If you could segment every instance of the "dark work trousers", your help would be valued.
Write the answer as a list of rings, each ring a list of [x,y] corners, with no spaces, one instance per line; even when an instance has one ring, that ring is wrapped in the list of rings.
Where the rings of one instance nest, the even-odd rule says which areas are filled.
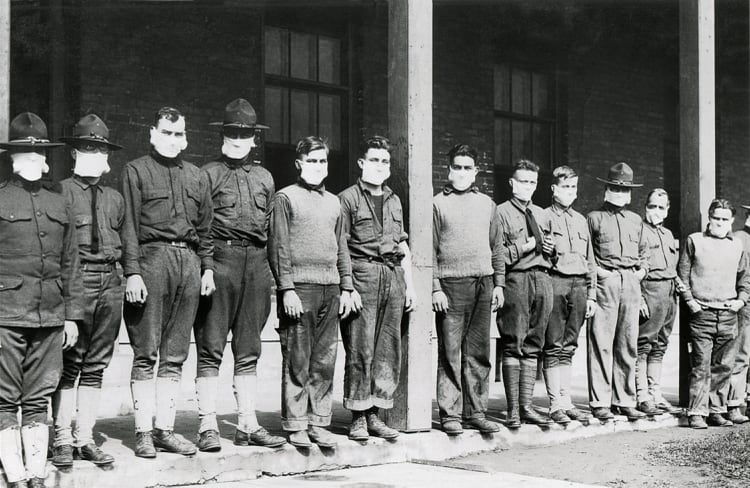
[[[265,249],[253,246],[229,246],[224,242],[216,240],[214,254],[214,280],[216,287],[214,294],[208,297],[201,297],[194,331],[198,356],[197,377],[218,376],[229,331],[233,332],[231,345],[234,358],[234,376],[255,375],[258,360],[261,353],[261,333],[269,315],[271,302],[271,276]]]
[[[187,357],[190,343],[190,335],[195,318],[200,295],[200,260],[192,248],[172,246],[166,243],[148,243],[140,246],[140,267],[144,273],[142,277],[148,292],[146,303],[142,306],[124,303],[124,317],[134,354],[131,381],[152,380],[158,355],[158,363],[157,376],[167,378],[177,378],[181,377],[182,365]]]
[[[676,314],[675,284],[673,279],[665,280],[645,280],[641,282],[641,293],[649,309],[650,315],[648,319],[641,319],[638,336],[638,356],[647,356],[649,362],[661,362],[666,350]]]
[[[403,270],[400,266],[391,268],[381,263],[373,263],[361,260],[354,260],[352,264],[354,289],[361,295],[363,309],[357,314],[353,314],[341,323],[341,332],[346,353],[344,385],[344,407],[351,410],[362,411],[374,406],[389,409],[393,407],[393,395],[398,384],[400,371],[401,321],[403,315],[405,296],[405,286]]]
[[[746,382],[748,374],[748,365],[750,361],[750,308],[746,304],[738,313],[738,330],[736,352],[730,382],[730,387],[728,397],[728,407],[738,407],[746,403],[747,387]]]
[[[577,349],[579,333],[585,319],[587,296],[586,276],[567,276],[554,273],[550,275],[552,286],[552,308],[545,337],[543,362],[545,369],[553,368],[563,365],[571,365],[573,357]]]
[[[63,370],[59,388],[64,389],[74,388],[76,379],[80,373],[79,386],[101,388],[103,372],[109,364],[113,354],[121,323],[122,313],[123,291],[120,278],[114,266],[112,270],[104,272],[82,271],[85,299],[83,320],[78,323],[79,336],[75,345],[63,353]]]
[[[523,271],[511,271],[506,274],[506,281],[504,294],[505,303],[497,318],[503,355],[514,358],[538,358],[544,346],[546,331],[553,305],[552,294],[552,281],[547,271],[538,269]]]
[[[718,310],[708,309],[697,312],[690,317],[691,370],[690,374],[688,415],[700,415],[705,416],[709,413],[723,413],[727,411],[727,397],[729,390],[729,383],[736,352],[738,328],[737,314],[729,310]]]
[[[616,406],[625,407],[636,407],[636,387],[635,372],[638,332],[638,319],[640,299],[640,284],[633,270],[613,270],[611,275],[597,281],[597,311],[588,323],[588,357],[589,401],[591,408]]]
[[[493,282],[492,275],[482,277],[444,278],[440,280],[441,287],[448,300],[448,312],[436,314],[436,325],[438,340],[437,392],[437,400],[441,422],[464,419],[483,418],[488,407],[490,360],[490,331]]]
[[[306,429],[308,425],[325,426],[330,425],[332,404],[332,384],[337,353],[340,289],[338,284],[331,285],[295,283],[295,290],[301,302],[304,311],[299,320],[292,319],[284,315],[282,293],[278,297],[279,332],[282,355],[282,428],[287,431],[297,431]]]
[[[47,419],[48,403],[58,384],[62,368],[63,326],[58,327],[0,327],[0,431],[18,425],[17,414],[19,407],[22,412],[22,426],[34,423],[45,423]]]

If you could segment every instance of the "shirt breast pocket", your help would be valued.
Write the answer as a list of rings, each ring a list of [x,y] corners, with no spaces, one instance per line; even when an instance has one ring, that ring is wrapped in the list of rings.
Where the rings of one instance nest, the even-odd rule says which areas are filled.
[[[36,229],[32,222],[32,214],[30,210],[24,209],[4,208],[0,207],[0,254],[9,255],[17,254],[22,255],[28,254],[29,239],[34,238],[36,233]]]
[[[393,208],[390,213],[392,222],[390,232],[395,242],[400,242],[403,231],[403,218],[402,211],[399,209]]]
[[[85,215],[76,215],[75,220],[76,236],[78,244],[91,245],[91,235],[92,231],[91,227],[92,223],[92,216],[83,214]]]
[[[169,191],[165,188],[154,188],[156,189],[143,190],[142,195],[141,222],[144,225],[152,225],[164,222],[171,218],[171,207],[169,195]]]
[[[22,276],[12,275],[0,275],[0,317],[7,319],[17,319],[23,317],[25,310],[25,305],[29,302],[29,297],[24,295],[24,291],[22,287],[24,280]]]
[[[350,232],[353,239],[360,242],[366,242],[375,238],[375,224],[372,215],[361,211],[359,211],[355,216],[352,226],[351,232]]]
[[[237,216],[237,194],[223,193],[213,200],[214,208],[214,213],[219,216],[230,219],[235,219]]]
[[[587,252],[588,234],[581,232],[574,232],[571,239],[571,251],[576,254],[586,256]]]
[[[186,208],[186,213],[190,221],[194,222],[197,218],[201,202],[201,194],[199,185],[195,184],[188,184],[185,189],[187,197],[185,200]]]
[[[622,246],[623,250],[623,256],[628,257],[634,259],[638,259],[639,253],[638,249],[639,247],[639,236],[637,232],[631,232],[623,237],[623,242]]]

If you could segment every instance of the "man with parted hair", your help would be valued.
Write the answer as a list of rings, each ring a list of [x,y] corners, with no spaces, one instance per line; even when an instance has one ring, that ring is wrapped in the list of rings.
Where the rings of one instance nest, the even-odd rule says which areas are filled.
[[[518,428],[522,422],[545,425],[551,421],[535,411],[532,404],[537,368],[537,361],[542,351],[552,306],[552,283],[549,275],[555,250],[554,241],[550,234],[550,222],[547,213],[531,201],[537,186],[539,167],[530,160],[519,160],[514,166],[512,176],[509,181],[513,197],[496,207],[502,230],[506,264],[505,303],[497,317],[502,353],[502,372],[508,406],[507,427]]]
[[[743,249],[742,243],[732,235],[732,226],[736,212],[732,203],[725,199],[714,199],[708,209],[708,225],[705,231],[692,233],[687,238],[678,263],[678,274],[683,286],[681,294],[691,313],[689,320],[691,365],[688,414],[689,426],[695,429],[705,429],[708,425],[724,427],[732,426],[733,422],[725,418],[730,378],[734,362],[737,344],[736,340],[738,328],[737,314],[746,304],[750,295],[750,274],[748,256]]]
[[[679,413],[680,409],[674,407],[664,398],[660,387],[662,363],[676,315],[676,294],[679,289],[677,275],[678,247],[672,234],[664,225],[669,209],[669,197],[665,189],[657,188],[648,193],[646,204],[645,219],[643,224],[642,235],[646,243],[646,252],[650,270],[641,282],[640,320],[636,369],[636,392],[638,409],[646,414],[657,409],[663,412]]]
[[[497,423],[486,420],[489,393],[491,312],[502,306],[504,301],[505,265],[500,226],[493,201],[474,184],[478,171],[476,150],[467,144],[456,144],[448,153],[449,168],[448,182],[433,200],[433,281],[432,304],[435,312],[438,342],[437,400],[442,429],[450,436],[463,433],[461,419],[470,427],[487,434],[499,431]]]
[[[156,456],[156,449],[192,456],[197,450],[192,443],[173,432],[183,364],[188,354],[190,336],[200,297],[210,295],[215,289],[213,278],[213,246],[211,238],[212,206],[210,190],[206,175],[195,166],[183,160],[180,155],[187,146],[184,115],[176,109],[165,106],[157,111],[150,132],[151,150],[149,154],[125,164],[121,180],[126,213],[122,232],[124,273],[127,278],[123,314],[134,355],[131,376],[131,387],[134,405],[136,438],[135,455],[151,459]],[[156,389],[153,381],[155,365],[157,370]]]
[[[341,329],[346,355],[344,386],[344,406],[353,412],[348,438],[355,440],[367,440],[370,434],[390,440],[398,436],[398,431],[387,426],[377,415],[380,408],[389,409],[393,407],[393,396],[399,381],[401,358],[401,321],[404,311],[412,310],[414,295],[411,277],[411,262],[400,199],[384,182],[390,177],[390,143],[385,137],[374,136],[365,140],[358,163],[362,174],[357,183],[340,193],[343,227],[352,261],[353,299],[361,309],[341,322]]]
[[[296,148],[296,167],[299,173],[298,181],[280,190],[273,198],[268,245],[268,257],[276,283],[282,362],[282,428],[289,433],[289,442],[297,448],[310,448],[313,442],[324,448],[335,448],[337,441],[324,427],[330,425],[332,404],[332,384],[337,351],[339,316],[345,318],[353,311],[351,294],[353,290],[350,256],[344,233],[340,202],[334,195],[326,191],[324,181],[328,174],[328,145],[318,137],[310,136],[299,141]]]
[[[553,170],[552,205],[546,209],[555,250],[551,260],[553,264],[550,273],[552,284],[552,309],[545,337],[543,365],[543,371],[550,404],[550,418],[557,423],[566,424],[573,420],[584,421],[588,419],[588,415],[578,410],[572,403],[571,394],[572,359],[577,349],[579,333],[585,319],[592,317],[596,310],[596,268],[591,240],[585,218],[571,207],[577,198],[578,176],[570,166],[559,166]]]

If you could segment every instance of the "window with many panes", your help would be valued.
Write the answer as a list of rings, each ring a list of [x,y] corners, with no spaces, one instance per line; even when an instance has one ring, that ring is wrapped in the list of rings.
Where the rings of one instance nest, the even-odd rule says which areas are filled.
[[[554,78],[552,74],[509,64],[499,64],[494,67],[494,143],[495,165],[509,166],[519,159],[529,159],[535,162],[544,170],[551,170],[554,159],[556,120]]]
[[[342,68],[342,41],[338,38],[272,26],[265,26],[265,71],[264,116],[270,128],[265,140],[270,143],[293,144],[301,138],[310,135],[317,135],[327,139],[332,151],[345,149],[346,140],[344,117],[346,86]]]

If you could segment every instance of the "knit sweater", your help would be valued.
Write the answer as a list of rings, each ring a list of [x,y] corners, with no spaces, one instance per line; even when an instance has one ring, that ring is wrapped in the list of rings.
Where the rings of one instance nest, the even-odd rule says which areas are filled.
[[[295,183],[279,191],[274,198],[269,239],[269,261],[279,290],[294,289],[294,283],[340,284],[342,289],[351,290],[351,262],[342,229],[339,199],[323,189],[314,189]]]
[[[725,301],[737,298],[747,302],[750,292],[750,275],[747,268],[748,264],[747,256],[743,251],[741,242],[730,235],[725,238],[717,238],[706,232],[699,232],[691,234],[687,239],[684,250],[680,258],[678,266],[678,274],[686,289],[682,294],[685,301],[696,300],[705,304],[720,304]]]
[[[504,286],[504,276],[505,270],[499,226],[495,212],[495,206],[492,199],[475,188],[459,193],[448,186],[445,190],[435,196],[433,202],[433,292],[441,289],[439,282],[440,278],[493,276],[495,286]]]

